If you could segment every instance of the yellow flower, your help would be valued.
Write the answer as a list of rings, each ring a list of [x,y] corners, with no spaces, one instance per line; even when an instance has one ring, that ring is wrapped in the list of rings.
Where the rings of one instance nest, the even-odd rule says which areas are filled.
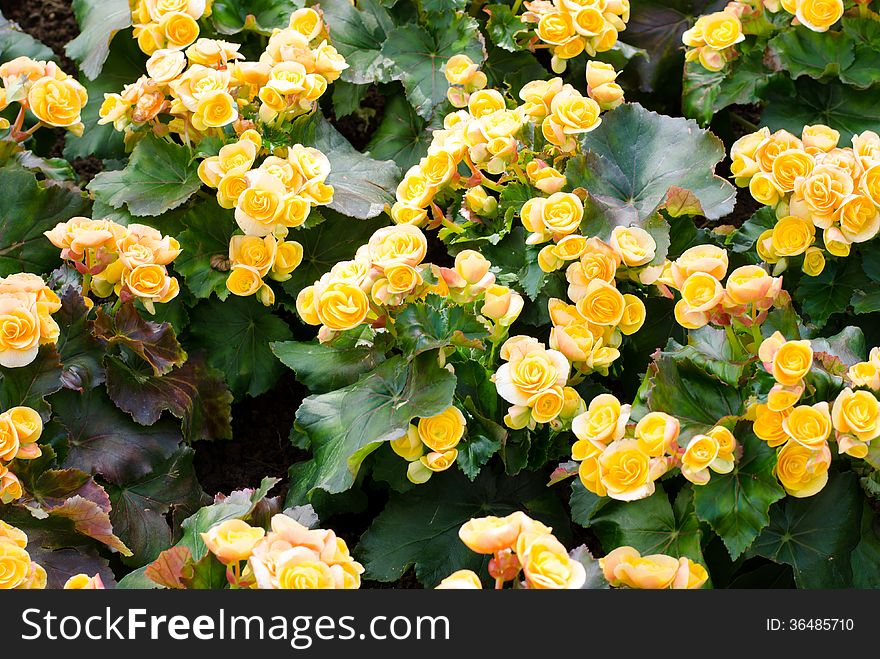
[[[502,518],[493,516],[470,519],[459,530],[459,538],[468,548],[477,553],[489,555],[514,547],[522,529],[522,519],[526,516],[519,511]]]
[[[14,427],[20,446],[18,457],[22,457],[22,450],[38,441],[43,431],[43,422],[41,416],[34,409],[24,406],[17,406],[7,410],[2,416],[9,419]],[[38,457],[40,449],[36,449],[36,455],[30,455],[34,449],[26,449],[27,457]]]
[[[842,17],[844,10],[843,0],[798,0],[795,14],[799,22],[815,32],[825,32]]]
[[[217,90],[208,94],[203,95],[199,100],[196,112],[192,119],[196,129],[201,130],[223,127],[235,121],[238,117],[237,105],[231,95],[224,91]]]
[[[277,250],[277,241],[271,234],[264,237],[234,235],[230,240],[229,249],[229,258],[233,265],[243,265],[251,267],[257,271],[261,277],[265,277],[274,263]]]
[[[13,368],[27,365],[36,358],[40,344],[41,328],[36,299],[36,295],[25,293],[1,293],[0,298],[0,367]]]
[[[737,15],[724,11],[701,16],[698,20],[698,30],[705,44],[716,50],[722,50],[744,40],[741,23]]]
[[[840,433],[854,435],[859,441],[868,442],[880,435],[880,406],[874,394],[862,390],[854,391],[847,387],[840,392],[835,400],[831,411],[833,427]]]
[[[784,385],[797,385],[809,371],[812,366],[813,358],[813,352],[809,340],[801,340],[799,341],[788,341],[781,345],[772,358],[772,373],[777,382]]]
[[[782,445],[788,441],[788,436],[783,427],[783,422],[790,413],[790,410],[785,410],[778,412],[772,411],[766,404],[759,404],[755,406],[755,419],[753,425],[753,430],[756,436],[765,441],[772,447]]]
[[[263,287],[263,280],[258,270],[251,266],[239,264],[232,266],[226,281],[226,287],[233,295],[247,297],[256,293]]]
[[[424,446],[420,437],[418,429],[415,425],[410,424],[405,434],[400,437],[389,442],[392,449],[395,453],[406,460],[411,462],[419,459],[424,454]]]
[[[617,269],[621,262],[620,256],[607,244],[596,237],[590,237],[586,242],[579,262],[570,265],[566,271],[566,278],[569,283],[568,292],[570,299],[576,303],[586,295],[587,287],[592,280],[597,279],[610,283],[614,281]]]
[[[782,426],[787,435],[797,443],[810,450],[817,451],[824,447],[832,429],[832,421],[829,411],[829,404],[825,401],[811,405],[802,405],[795,407],[783,421]]]
[[[33,84],[28,92],[27,100],[29,108],[39,120],[50,126],[68,128],[80,123],[82,109],[88,101],[88,96],[84,87],[73,78],[60,79],[44,77]]]
[[[564,44],[572,38],[576,33],[572,15],[567,12],[559,11],[552,11],[543,15],[538,23],[537,32],[538,37],[546,43],[554,45],[560,45]]]
[[[828,471],[831,461],[831,455],[830,448],[824,442],[815,451],[795,442],[789,442],[777,451],[777,463],[774,469],[774,473],[787,493],[792,496],[800,498],[812,496],[823,489],[828,480]]]
[[[609,496],[617,500],[630,501],[646,498],[654,492],[654,477],[651,459],[642,449],[638,441],[634,439],[621,439],[609,445],[598,458],[599,474],[601,481]]]
[[[499,367],[494,377],[497,390],[500,396],[512,404],[526,406],[531,398],[555,386],[564,387],[568,378],[570,366],[565,356],[558,351],[545,349],[543,344],[531,337],[523,336],[516,336],[508,339],[502,346],[500,356],[508,362]]]
[[[550,533],[543,534],[523,533],[517,543],[517,556],[521,562],[526,584],[532,589],[580,589],[586,581],[586,572],[583,564],[570,558],[563,545]]]
[[[576,417],[572,423],[572,431],[579,440],[590,442],[601,447],[608,443],[621,439],[624,435],[631,408],[629,404],[621,405],[617,398],[611,394],[600,394],[591,400],[586,412]]]
[[[380,229],[373,234],[368,244],[369,255],[373,266],[384,268],[397,263],[404,263],[411,266],[419,265],[424,259],[427,251],[427,241],[423,232],[417,227],[410,225],[400,225]]]
[[[778,383],[774,384],[767,396],[767,405],[769,409],[775,412],[781,412],[787,410],[795,405],[804,393],[805,387],[802,381],[794,385],[783,385]]]
[[[369,301],[365,293],[358,287],[346,282],[332,282],[320,292],[314,303],[315,312],[321,323],[331,330],[336,331],[345,331],[356,327],[365,321],[369,310]]]
[[[844,200],[838,210],[838,219],[840,226],[840,230],[846,240],[850,242],[860,243],[874,238],[880,230],[880,213],[870,197],[860,194],[852,194]]]
[[[188,14],[180,12],[172,12],[165,15],[159,24],[160,28],[163,32],[169,48],[176,49],[181,49],[193,43],[198,38],[199,32],[199,28],[198,24],[194,18]]]
[[[823,235],[823,241],[828,252],[834,256],[841,257],[845,257],[849,255],[851,247],[850,241],[844,236],[840,230],[835,227],[830,227],[824,230]]]
[[[237,201],[235,213],[236,222],[245,234],[262,237],[272,233],[276,223],[276,217],[283,198],[286,193],[286,188],[280,179],[262,170],[251,170],[246,175],[248,186],[241,194]]]
[[[631,335],[637,332],[642,326],[646,318],[646,309],[644,304],[636,295],[624,294],[625,307],[624,312],[618,327],[621,333],[625,335]]]
[[[601,109],[598,103],[591,98],[582,95],[570,85],[566,85],[553,99],[550,106],[552,121],[559,126],[563,135],[570,136],[592,131],[601,123],[600,115]]]
[[[19,529],[1,520],[0,521],[0,542],[10,542],[18,546],[23,549],[26,548],[28,539],[26,534]]]
[[[565,184],[566,180],[565,176],[556,169],[547,165],[540,160],[536,159],[529,162],[526,167],[526,173],[530,183],[538,189],[547,194],[552,194],[560,191]]]
[[[28,552],[17,544],[5,541],[0,541],[0,590],[18,588],[26,579],[30,570],[31,561]]]
[[[436,589],[482,589],[482,584],[477,574],[470,570],[459,570],[442,580],[436,587]]]
[[[680,424],[678,420],[664,412],[650,412],[639,420],[635,428],[635,436],[642,450],[650,457],[660,457],[674,449],[680,430]]]
[[[690,481],[697,485],[705,485],[710,480],[709,468],[715,461],[718,456],[720,448],[718,440],[708,435],[698,434],[692,437],[688,444],[682,457],[681,472]]]
[[[726,286],[726,294],[735,304],[742,305],[757,303],[764,299],[772,289],[774,280],[762,267],[754,265],[747,265],[735,269],[728,278]]]
[[[457,54],[450,58],[446,63],[444,67],[444,73],[447,80],[450,84],[459,85],[463,86],[468,84],[479,70],[479,66],[472,61],[467,55]]]
[[[468,110],[473,117],[478,119],[482,117],[490,115],[506,108],[506,103],[502,95],[497,90],[491,89],[478,90],[470,96],[468,103]]]
[[[78,590],[101,589],[105,588],[102,580],[99,574],[96,574],[90,577],[88,574],[80,573],[69,578],[64,584],[63,589]]]
[[[773,252],[778,256],[794,256],[804,253],[815,240],[815,228],[812,222],[793,216],[788,216],[779,220],[773,228],[772,237]]]
[[[636,267],[647,264],[655,257],[656,243],[650,234],[639,227],[624,227],[618,226],[613,229],[609,245],[619,254],[624,265],[631,267]]]
[[[200,534],[203,540],[210,551],[223,563],[227,565],[240,561],[248,560],[255,546],[265,535],[264,528],[254,527],[239,519],[231,519],[211,527],[208,532]]]
[[[719,281],[707,273],[697,272],[688,277],[683,283],[681,288],[682,300],[691,312],[708,312],[715,308],[723,297],[724,290]]]
[[[418,425],[419,436],[424,444],[433,451],[442,453],[456,447],[463,436],[466,425],[466,421],[461,411],[456,406],[451,406],[439,414],[429,417],[420,418]]]
[[[431,452],[425,455],[420,458],[420,463],[431,472],[439,472],[447,470],[454,464],[458,454],[457,449],[451,449],[444,452]]]
[[[176,279],[168,275],[165,266],[154,264],[140,265],[129,271],[123,273],[122,283],[133,295],[145,301],[165,303],[174,298],[179,292],[179,284]]]
[[[284,241],[278,244],[274,261],[269,276],[276,281],[287,281],[290,277],[292,272],[301,264],[303,257],[303,246],[299,243],[295,241]]]
[[[714,245],[707,244],[692,247],[684,251],[673,263],[671,267],[671,273],[676,287],[681,288],[688,277],[697,272],[708,274],[720,281],[726,276],[729,264],[727,251]]]
[[[853,180],[849,172],[837,166],[829,164],[819,164],[802,180],[795,180],[793,203],[797,205],[802,199],[813,221],[824,228],[828,227],[834,220],[836,211],[842,203],[854,190]]]
[[[543,201],[541,217],[545,230],[555,236],[566,236],[577,230],[583,217],[583,204],[577,196],[571,193],[556,192]]]
[[[809,176],[814,166],[814,158],[804,150],[795,148],[783,151],[773,160],[772,171],[773,180],[779,190],[784,193],[794,191],[795,181],[799,178]]]
[[[316,310],[315,304],[316,286],[309,286],[302,289],[298,294],[296,300],[296,310],[302,321],[310,325],[320,325],[321,321]]]
[[[820,248],[814,247],[809,247],[805,254],[802,269],[804,273],[810,276],[818,276],[824,270],[826,263],[824,253]]]
[[[614,550],[599,561],[605,577],[609,584],[615,587],[624,586],[635,589],[666,589],[672,586],[680,567],[679,560],[673,557],[661,554],[650,555],[642,557],[638,551],[631,547],[623,546]]]
[[[617,288],[599,279],[594,279],[588,283],[584,296],[576,304],[577,310],[586,320],[597,325],[606,326],[616,326],[621,322],[627,302]]]
[[[751,179],[749,183],[749,190],[755,200],[762,204],[770,206],[774,206],[780,201],[782,194],[771,176],[764,172],[757,172]]]
[[[563,392],[563,388],[559,386],[555,386],[536,394],[529,399],[528,405],[532,410],[532,419],[538,423],[547,423],[553,420],[562,412],[565,401],[565,397]]]
[[[149,76],[157,83],[167,83],[177,78],[186,69],[187,63],[187,58],[184,53],[178,50],[168,49],[161,49],[156,51],[151,55],[146,64],[146,69]]]

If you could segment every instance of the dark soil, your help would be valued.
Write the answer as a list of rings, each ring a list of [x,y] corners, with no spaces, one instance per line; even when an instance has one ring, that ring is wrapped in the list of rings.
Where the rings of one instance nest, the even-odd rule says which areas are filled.
[[[360,108],[351,114],[340,118],[334,117],[332,104],[329,102],[331,94],[326,94],[326,102],[322,105],[322,109],[330,121],[349,141],[357,150],[363,151],[383,118],[386,100],[384,95],[373,84],[368,90],[365,97],[362,101]]]

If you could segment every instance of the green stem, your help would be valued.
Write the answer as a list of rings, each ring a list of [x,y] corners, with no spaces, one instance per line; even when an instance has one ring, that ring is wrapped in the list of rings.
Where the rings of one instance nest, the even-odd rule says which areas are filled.
[[[732,326],[733,325],[725,325],[724,327],[727,338],[735,354],[735,359],[738,360],[742,355],[743,347]]]
[[[516,15],[518,12],[522,4],[522,0],[516,0],[512,8],[512,14]]]
[[[732,121],[737,124],[751,131],[751,132],[755,132],[759,130],[759,126],[751,122],[734,112],[730,112],[729,115]]]

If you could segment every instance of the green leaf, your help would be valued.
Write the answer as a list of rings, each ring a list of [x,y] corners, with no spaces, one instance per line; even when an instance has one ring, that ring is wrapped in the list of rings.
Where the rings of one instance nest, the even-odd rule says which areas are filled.
[[[694,488],[694,502],[697,516],[709,524],[722,539],[732,560],[736,560],[752,543],[759,534],[770,522],[769,510],[771,505],[786,496],[772,471],[777,461],[775,451],[741,424],[737,431],[737,438],[743,449],[743,455],[737,461],[733,471],[727,474],[713,473],[707,485]]]
[[[232,211],[219,208],[214,202],[204,202],[198,204],[188,211],[181,221],[187,228],[177,238],[181,246],[182,252],[175,260],[174,269],[183,276],[190,291],[196,298],[209,298],[213,292],[223,301],[230,295],[225,283],[229,272],[222,272],[214,268],[215,260],[227,260],[230,240],[237,228]]]
[[[44,418],[48,418],[49,406],[44,397],[61,390],[62,384],[62,371],[58,353],[53,346],[41,346],[36,359],[27,366],[12,368],[0,367],[0,408],[5,410],[20,405],[28,406],[40,412]]]
[[[583,155],[571,159],[566,169],[568,184],[572,187],[584,187],[596,201],[602,216],[612,226],[642,225],[665,205],[668,195],[678,188],[689,191],[698,201],[704,216],[710,219],[717,219],[732,211],[735,203],[735,190],[732,185],[714,173],[715,166],[725,155],[723,143],[712,134],[697,127],[693,121],[668,117],[651,112],[636,104],[624,104],[604,115],[599,127],[582,137]]]
[[[270,389],[283,371],[280,363],[275,359],[270,348],[271,342],[288,340],[293,337],[286,323],[253,298],[232,297],[224,302],[212,299],[201,303],[192,310],[191,340],[208,354],[208,363],[225,374],[228,386],[236,397],[246,394],[256,396]]]
[[[19,272],[46,273],[60,264],[60,251],[50,243],[42,233],[73,217],[87,214],[87,201],[79,190],[46,183],[40,183],[33,173],[16,164],[8,164],[0,169],[0,198],[4,199],[0,212],[0,277]]]
[[[112,485],[107,488],[112,506],[111,519],[118,534],[134,552],[134,557],[126,562],[129,566],[140,567],[156,559],[160,552],[172,545],[172,530],[165,518],[172,506],[182,506],[197,507],[204,496],[196,478],[192,463],[195,451],[188,447],[182,447],[170,456],[161,453],[143,456],[150,466],[148,473],[123,474],[123,484],[119,486]]]
[[[792,566],[798,588],[834,588],[851,587],[853,578],[849,557],[859,540],[859,523],[862,510],[856,477],[852,473],[830,474],[829,482],[818,494],[805,498],[787,497],[772,507],[769,527],[756,539],[748,554],[762,556],[776,562]]]
[[[500,450],[501,446],[499,439],[480,432],[473,432],[469,431],[466,439],[457,445],[458,453],[456,463],[463,473],[471,480],[475,479],[492,456]]]
[[[16,24],[8,20],[0,14],[0,61],[7,62],[21,56],[29,57],[36,60],[56,60],[55,55],[51,49],[25,32]]]
[[[802,277],[793,297],[801,304],[801,309],[817,327],[822,327],[833,314],[846,312],[856,288],[864,281],[861,270],[854,260],[835,260],[828,263],[822,273],[815,277]]]
[[[695,434],[704,432],[726,417],[739,416],[745,411],[741,392],[706,371],[689,358],[687,352],[675,350],[677,344],[671,342],[668,350],[658,354],[649,366],[641,396],[633,412],[634,418],[640,418],[646,411],[663,411],[677,418],[681,425],[680,443],[687,440]]]
[[[212,4],[211,20],[215,28],[220,34],[227,35],[236,34],[244,30],[254,31],[266,35],[270,34],[274,28],[286,28],[288,24],[290,15],[305,4],[303,0],[215,0]]]
[[[158,421],[165,409],[181,421],[183,437],[187,442],[232,438],[231,417],[232,395],[226,387],[222,373],[207,365],[203,356],[199,355],[188,359],[184,365],[158,377],[142,362],[130,363],[109,355],[106,361],[107,393],[117,407],[130,414],[137,423],[148,426]]]
[[[485,46],[477,22],[472,18],[463,14],[455,14],[447,25],[435,24],[426,28],[413,24],[399,26],[389,33],[381,53],[393,62],[395,78],[403,82],[407,98],[420,116],[430,120],[436,107],[445,101],[448,85],[443,70],[446,61],[455,54],[467,54],[477,65],[485,60]]]
[[[851,559],[854,588],[873,589],[880,588],[880,575],[876,568],[880,561],[880,527],[878,527],[877,518],[870,505],[866,502],[863,506],[860,539],[852,554]]]
[[[734,252],[739,253],[749,252],[754,246],[761,234],[768,229],[772,229],[775,225],[776,221],[775,211],[770,207],[764,206],[753,215],[735,231],[730,234],[726,241],[727,245],[731,245]]]
[[[317,226],[302,233],[297,233],[292,236],[303,245],[303,260],[290,279],[283,283],[284,290],[294,298],[304,287],[314,284],[324,273],[329,271],[336,263],[353,258],[358,248],[368,242],[370,236],[377,230],[388,224],[384,217],[365,221],[356,220],[331,211],[323,210],[326,220]]]
[[[356,84],[366,84],[378,82],[390,82],[393,63],[382,54],[382,48],[388,33],[394,26],[388,11],[376,0],[360,0],[357,8],[348,0],[322,0],[320,6],[334,46],[345,58],[350,67],[343,71],[341,80]]]
[[[707,125],[716,113],[731,105],[747,105],[757,103],[761,98],[773,75],[764,64],[764,47],[753,48],[739,57],[733,64],[718,72],[712,72],[706,69],[698,62],[686,62],[683,83],[682,105],[685,116],[696,119],[703,126]]]
[[[433,138],[427,129],[427,122],[415,112],[405,98],[401,95],[395,95],[388,100],[382,120],[367,146],[367,150],[376,158],[394,161],[402,171],[406,171],[426,155]]]
[[[150,365],[157,376],[167,373],[174,367],[182,365],[187,356],[177,339],[175,333],[170,324],[166,323],[159,324],[142,318],[131,302],[123,304],[112,317],[99,308],[93,326],[96,337],[112,345],[117,344],[129,349]]]
[[[97,78],[110,52],[109,45],[117,31],[130,27],[132,23],[132,15],[128,0],[74,0],[73,9],[80,27],[80,34],[65,46],[65,54],[78,63],[80,69],[88,79],[93,80]]]
[[[297,425],[310,437],[314,458],[310,482],[297,485],[308,493],[319,487],[331,493],[343,492],[351,486],[364,458],[382,443],[403,436],[412,418],[436,415],[451,406],[456,376],[437,364],[437,353],[424,353],[409,364],[400,356],[385,361],[373,371],[350,386],[324,394],[310,396],[303,401],[296,414]]]
[[[867,360],[867,349],[864,334],[859,327],[847,326],[837,334],[827,338],[821,337],[810,340],[815,357],[826,370],[843,372],[857,363]]]
[[[853,312],[857,315],[874,313],[880,310],[880,290],[874,290],[869,292],[865,292],[857,289],[850,301],[853,308]]]
[[[855,58],[853,42],[841,32],[836,31],[818,32],[795,28],[780,33],[768,42],[769,50],[778,60],[782,68],[789,72],[791,78],[795,79],[801,76],[808,76],[815,79],[839,75],[853,63]]]
[[[59,352],[63,368],[61,380],[67,388],[82,391],[87,388],[92,388],[103,383],[105,379],[104,370],[102,362],[104,350],[92,333],[93,323],[88,319],[89,311],[82,296],[79,286],[65,285],[60,294],[62,306],[55,318],[61,329],[56,348]]]
[[[841,144],[848,144],[853,135],[876,128],[880,119],[880,87],[873,87],[867,90],[861,90],[841,84],[823,83],[807,78],[802,78],[794,82],[786,79],[771,83],[765,96],[766,106],[761,118],[762,125],[766,125],[773,131],[783,128],[799,135],[805,125],[823,123],[841,132]],[[792,103],[792,98],[797,98],[797,103]]]
[[[359,345],[357,338],[344,334],[331,344],[298,342],[292,341],[271,343],[271,350],[282,363],[296,372],[297,379],[313,393],[324,393],[353,384],[364,374],[374,369],[385,360],[385,352],[383,348],[373,345]]]
[[[672,506],[663,487],[658,484],[655,493],[647,498],[632,502],[610,501],[593,517],[591,527],[598,537],[606,553],[620,546],[632,546],[643,554],[661,553],[677,557],[685,556],[705,566],[701,548],[701,529],[693,505],[693,490],[688,486],[680,491]]]
[[[426,301],[410,304],[396,317],[395,324],[399,346],[405,355],[410,358],[427,351],[454,345],[482,348],[481,340],[489,335],[485,326],[476,319],[473,310],[460,305],[450,305],[441,297],[431,295]]]
[[[146,57],[140,50],[135,39],[127,33],[112,41],[110,48],[110,55],[104,64],[100,75],[93,82],[82,76],[81,81],[88,91],[89,99],[81,114],[85,129],[81,138],[69,133],[65,137],[64,157],[68,159],[95,157],[105,159],[109,158],[120,159],[126,156],[122,133],[115,130],[112,124],[98,125],[99,111],[104,99],[104,93],[120,93],[124,86],[137,80],[144,73]],[[103,213],[95,217],[105,217]]]
[[[524,85],[533,80],[546,78],[547,71],[533,54],[527,51],[510,52],[494,46],[489,49],[487,58],[482,65],[482,70],[487,75],[489,86],[501,90],[507,89],[513,97],[518,97],[519,93]]]
[[[352,115],[359,110],[371,87],[366,84],[355,84],[347,82],[343,80],[337,80],[333,85],[332,95],[333,105],[333,112],[337,119]]]
[[[572,520],[579,525],[587,528],[591,526],[593,516],[610,500],[606,497],[601,497],[586,489],[579,478],[573,478],[571,486],[570,506]]]
[[[868,88],[876,82],[876,71],[880,61],[880,23],[876,19],[876,15],[870,15],[864,18],[856,16],[845,16],[842,22],[844,33],[851,39],[855,41],[854,48],[854,61],[848,68],[840,73],[840,79],[846,84],[861,88]]]
[[[640,75],[640,89],[646,92],[663,91],[682,69],[683,53],[681,37],[684,31],[692,26],[698,16],[723,9],[726,4],[725,0],[643,0],[632,5],[632,13],[624,36],[627,43],[647,51],[647,56],[636,59],[636,66]]]
[[[490,4],[483,9],[489,16],[486,27],[488,33],[495,45],[505,50],[512,52],[520,50],[520,46],[517,42],[517,36],[527,30],[525,25],[518,14],[513,13],[510,6],[499,4]]]
[[[725,331],[707,326],[697,330],[693,330],[688,333],[688,344],[677,350],[677,355],[686,358],[706,372],[714,376],[733,387],[739,386],[744,376],[747,366],[754,361],[749,358],[738,357],[734,347],[730,343]]]
[[[564,517],[558,502],[544,487],[543,478],[537,474],[525,474],[516,478],[498,477],[485,471],[472,483],[455,470],[436,475],[425,485],[405,494],[394,494],[363,536],[356,552],[365,565],[367,578],[386,582],[398,580],[412,565],[419,581],[427,588],[432,588],[442,579],[459,569],[472,569],[485,578],[488,557],[474,553],[463,544],[458,536],[458,529],[471,518],[489,515],[504,516],[521,509],[554,527],[559,536],[566,532]]]
[[[26,150],[15,152],[15,159],[21,166],[25,168],[41,174],[48,180],[55,182],[74,182],[76,179],[76,174],[71,164],[62,158],[45,158],[35,155],[32,151]]]
[[[53,413],[68,432],[69,451],[62,466],[66,468],[76,468],[89,473],[102,475],[112,483],[120,484],[131,478],[147,474],[151,468],[146,456],[169,456],[175,451],[180,440],[180,432],[174,423],[161,421],[151,427],[143,427],[135,424],[97,389],[81,394],[66,389],[52,396]]]
[[[97,199],[116,209],[126,206],[133,216],[158,216],[181,205],[194,194],[202,185],[197,173],[197,168],[191,157],[190,150],[186,146],[178,145],[149,134],[141,140],[134,149],[125,169],[99,173],[88,186]]]

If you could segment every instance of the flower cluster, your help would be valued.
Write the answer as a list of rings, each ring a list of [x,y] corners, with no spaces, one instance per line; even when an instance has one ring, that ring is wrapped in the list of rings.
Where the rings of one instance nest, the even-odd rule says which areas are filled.
[[[787,341],[780,332],[776,332],[762,342],[758,355],[764,368],[776,381],[767,397],[766,403],[755,404],[753,411],[754,417],[753,428],[754,434],[774,448],[779,446],[775,474],[788,494],[797,497],[808,497],[820,491],[827,484],[831,453],[828,442],[833,426],[828,402],[822,401],[811,405],[797,404],[805,391],[804,379],[811,370],[813,363],[813,350],[808,340]]]
[[[753,197],[759,202],[774,208],[777,219],[775,227],[764,231],[757,241],[758,255],[768,263],[784,263],[801,256],[804,273],[815,276],[824,269],[825,259],[822,249],[814,246],[817,228],[821,230],[825,252],[837,257],[848,256],[852,243],[862,243],[875,237],[880,231],[880,136],[870,130],[852,137],[852,147],[838,148],[839,132],[824,125],[805,126],[800,138],[784,130],[772,133],[765,127],[738,140],[731,149],[731,170],[739,187],[748,186]]]
[[[447,99],[455,108],[462,108],[467,107],[471,94],[485,88],[488,82],[486,74],[479,70],[479,66],[466,55],[460,54],[450,58],[444,65],[444,74],[450,86],[447,92]]]
[[[586,583],[586,570],[581,562],[571,557],[565,548],[552,533],[552,529],[519,511],[502,518],[492,516],[472,519],[464,524],[459,531],[459,537],[468,548],[479,554],[494,556],[489,563],[489,574],[495,580],[496,588],[501,589],[506,582],[516,580],[522,571],[523,587],[534,589],[580,589]],[[442,589],[478,589],[482,587],[479,577],[471,570],[460,570],[443,580],[437,588]]]
[[[160,49],[181,50],[196,41],[201,30],[197,22],[200,18],[210,16],[212,0],[132,0],[132,22],[134,26],[133,34],[143,52],[150,55]]]
[[[501,365],[493,376],[499,396],[511,404],[504,418],[504,424],[513,429],[532,428],[539,423],[549,423],[558,429],[565,420],[570,421],[583,407],[583,401],[575,390],[567,385],[570,369],[569,361],[559,350],[545,348],[544,344],[529,336],[515,336],[508,339],[501,347],[500,356],[506,363]]]
[[[769,309],[786,297],[782,289],[782,278],[772,276],[760,266],[754,265],[741,266],[728,274],[728,252],[722,248],[708,244],[690,247],[674,261],[667,261],[663,265],[644,273],[641,280],[645,283],[653,283],[678,290],[681,296],[674,308],[674,315],[679,324],[688,329],[697,329],[710,323],[730,327],[734,320],[748,328],[755,328],[763,321]],[[726,276],[726,284],[721,283]]]
[[[536,23],[536,37],[550,48],[552,55],[551,64],[554,72],[561,73],[566,69],[566,60],[574,58],[584,52],[591,56],[611,49],[616,44],[619,32],[625,30],[630,14],[630,0],[534,0],[525,3],[527,11],[520,16],[523,23]]]
[[[37,61],[23,55],[0,65],[0,80],[3,86],[0,90],[0,111],[14,102],[20,104],[19,113],[10,131],[10,137],[17,142],[24,141],[42,126],[64,128],[76,135],[82,135],[84,128],[80,114],[88,101],[87,91],[76,79],[63,72],[55,62]],[[39,120],[36,124],[27,130],[22,129],[27,109]],[[8,120],[0,118],[0,129],[11,128]]]
[[[743,41],[745,37],[740,19],[742,8],[741,3],[732,2],[724,10],[699,17],[694,26],[684,32],[682,36],[682,43],[689,48],[686,52],[686,61],[699,61],[702,66],[711,71],[720,71],[732,59],[736,56],[735,45]]]
[[[13,368],[29,365],[37,356],[40,345],[56,343],[59,335],[59,327],[51,316],[61,308],[60,300],[38,275],[27,273],[17,273],[0,279],[0,367]]]
[[[148,75],[125,87],[121,93],[106,94],[100,112],[100,124],[112,123],[116,129],[134,137],[152,122],[155,131],[178,133],[187,144],[209,134],[221,134],[224,127],[234,124],[242,132],[255,121],[278,123],[310,112],[331,82],[336,80],[347,65],[342,57],[326,40],[326,30],[319,14],[313,8],[299,9],[291,15],[289,27],[273,32],[264,51],[257,62],[244,61],[239,44],[207,38],[198,39],[198,25],[187,11],[173,11],[163,14],[162,21],[190,25],[177,31],[178,37],[170,42],[158,40],[145,49],[151,54],[146,66]],[[148,35],[167,31],[162,22],[139,28],[139,43]],[[197,6],[198,0],[159,0],[159,4]],[[163,114],[173,117],[167,126],[159,124],[158,117]]]
[[[793,23],[802,25],[815,32],[825,32],[842,18],[844,11],[844,0],[765,0],[764,4],[769,10],[777,12],[781,9],[794,16]]]
[[[612,587],[625,587],[633,589],[700,589],[708,579],[708,573],[703,566],[685,557],[677,558],[662,554],[643,556],[631,546],[622,546],[615,549],[598,561],[605,578]]]
[[[680,468],[682,475],[696,485],[704,485],[710,481],[710,470],[719,473],[729,473],[733,468],[738,445],[730,429],[718,424],[702,434],[694,434],[683,449],[679,444],[680,422],[671,415],[658,411],[648,412],[634,426],[630,423],[631,405],[622,405],[616,397],[610,394],[600,394],[591,401],[586,411],[576,417],[571,424],[577,440],[572,447],[572,459],[580,463],[578,475],[585,488],[598,495],[625,501],[639,500],[653,494],[656,480],[676,466]]]
[[[28,541],[27,535],[23,531],[0,520],[0,590],[15,589],[45,589],[47,581],[47,575],[44,568],[32,561],[26,549]]]
[[[43,421],[39,414],[30,407],[16,406],[0,414],[0,501],[7,503],[20,498],[23,494],[22,484],[9,467],[12,460],[30,460],[41,456],[41,450],[37,443],[43,431]]]
[[[150,313],[155,313],[155,303],[166,303],[179,294],[179,284],[177,279],[168,274],[167,267],[181,252],[179,244],[173,237],[165,236],[152,227],[135,223],[123,226],[109,219],[97,220],[81,217],[76,217],[58,224],[45,234],[55,247],[61,249],[61,257],[71,262],[84,279],[83,293],[87,300],[89,291],[104,299],[114,293],[124,302],[135,298],[139,299]]]
[[[346,543],[331,530],[310,529],[284,514],[275,514],[271,520],[271,530],[267,533],[262,527],[253,527],[239,519],[228,520],[214,526],[201,536],[209,550],[222,563],[227,566],[227,577],[232,587],[264,589],[356,589],[360,587],[360,576],[364,570],[363,566],[352,558]]]
[[[484,174],[503,175],[509,171],[522,183],[528,182],[549,194],[557,192],[565,185],[565,179],[557,170],[538,159],[529,159],[525,174],[519,164],[522,153],[522,129],[525,124],[539,125],[544,139],[562,153],[573,153],[577,147],[577,136],[596,128],[601,122],[600,113],[623,102],[623,91],[615,81],[617,74],[611,66],[597,62],[587,63],[587,97],[560,78],[530,81],[518,93],[523,103],[510,110],[504,96],[498,90],[475,87],[484,84],[482,74],[466,56],[455,56],[446,63],[446,76],[452,86],[449,94],[464,107],[444,117],[443,129],[435,130],[426,156],[408,170],[396,190],[396,200],[391,209],[391,216],[396,223],[420,226],[430,222],[434,226],[446,222],[442,210],[434,203],[435,197],[445,189],[465,189],[465,206],[470,212],[490,218],[497,212],[498,201],[485,188],[500,192],[502,188]],[[458,171],[461,164],[467,165],[470,176],[464,176]]]
[[[391,313],[408,303],[435,293],[455,304],[482,303],[479,307],[480,318],[489,330],[493,342],[500,341],[523,307],[522,296],[508,288],[495,283],[495,275],[489,271],[491,264],[477,252],[467,249],[456,256],[454,268],[443,268],[423,262],[427,252],[427,241],[423,232],[415,226],[404,224],[381,228],[374,233],[367,244],[360,247],[352,260],[337,263],[313,285],[302,289],[297,297],[296,306],[300,318],[309,325],[321,325],[319,340],[328,342],[336,333],[353,329],[367,322],[379,329],[393,323]]]
[[[417,484],[425,483],[436,472],[444,471],[454,464],[458,455],[457,446],[463,437],[466,429],[466,421],[462,412],[455,405],[434,416],[420,418],[417,424],[410,424],[405,434],[389,443],[395,453],[409,462],[407,476],[410,481]],[[429,451],[425,455],[425,447]]]

